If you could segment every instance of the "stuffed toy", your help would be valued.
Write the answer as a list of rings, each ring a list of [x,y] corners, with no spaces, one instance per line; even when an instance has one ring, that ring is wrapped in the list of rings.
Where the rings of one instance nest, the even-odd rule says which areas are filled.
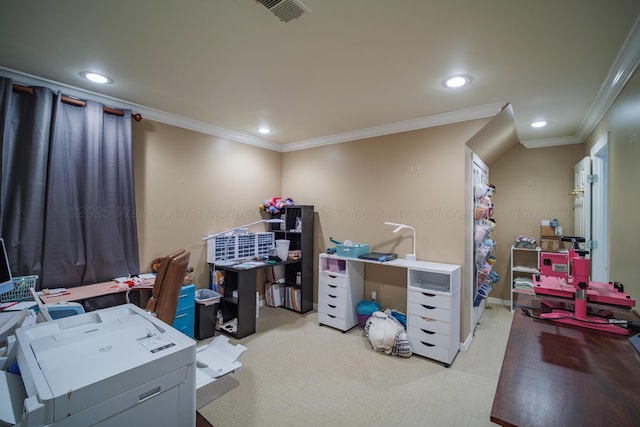
[[[284,199],[279,197],[272,197],[274,198],[264,200],[260,206],[260,208],[271,214],[278,214],[284,206],[289,206],[294,205],[293,199],[289,198]]]
[[[162,259],[163,258],[157,258],[153,260],[151,264],[151,269],[153,274],[157,274],[161,265]]]
[[[189,285],[193,283],[194,268],[192,267],[191,267],[187,269],[185,277],[183,283],[183,285]]]

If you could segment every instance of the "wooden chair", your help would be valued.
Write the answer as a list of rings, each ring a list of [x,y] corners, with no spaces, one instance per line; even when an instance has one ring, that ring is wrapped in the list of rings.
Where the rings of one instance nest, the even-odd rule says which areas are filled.
[[[152,295],[147,304],[146,309],[155,314],[157,318],[170,325],[174,323],[179,296],[184,280],[190,257],[190,252],[180,249],[164,257],[158,271],[152,292]]]

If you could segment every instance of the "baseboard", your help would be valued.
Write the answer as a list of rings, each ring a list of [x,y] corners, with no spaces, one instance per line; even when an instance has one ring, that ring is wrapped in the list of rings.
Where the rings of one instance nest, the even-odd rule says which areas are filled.
[[[462,351],[466,352],[470,346],[473,339],[473,333],[472,333],[468,335],[466,340],[460,344],[460,351]]]
[[[488,299],[489,304],[490,303],[495,304],[507,307],[509,307],[510,303],[510,300],[506,300],[490,297]]]
[[[509,308],[510,304],[510,301],[492,297],[488,297],[485,303],[486,304],[483,313],[491,304],[495,305],[502,306]],[[475,326],[474,329],[460,345],[460,351],[467,351],[471,344],[472,343],[475,330]],[[482,316],[482,314],[478,320],[478,323]]]

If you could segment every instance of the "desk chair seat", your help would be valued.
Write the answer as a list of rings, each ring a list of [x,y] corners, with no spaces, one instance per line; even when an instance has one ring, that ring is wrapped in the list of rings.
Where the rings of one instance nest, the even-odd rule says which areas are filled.
[[[163,259],[154,284],[153,294],[147,305],[147,310],[152,312],[161,320],[171,326],[175,319],[179,296],[184,280],[190,257],[190,252],[182,250],[182,252],[177,251],[169,255]]]

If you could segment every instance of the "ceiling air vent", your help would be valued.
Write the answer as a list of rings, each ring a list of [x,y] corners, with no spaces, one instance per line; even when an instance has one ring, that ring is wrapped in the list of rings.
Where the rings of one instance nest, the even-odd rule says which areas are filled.
[[[300,17],[303,13],[311,11],[299,0],[256,0],[256,2],[261,4],[268,9],[282,21],[287,22]]]

